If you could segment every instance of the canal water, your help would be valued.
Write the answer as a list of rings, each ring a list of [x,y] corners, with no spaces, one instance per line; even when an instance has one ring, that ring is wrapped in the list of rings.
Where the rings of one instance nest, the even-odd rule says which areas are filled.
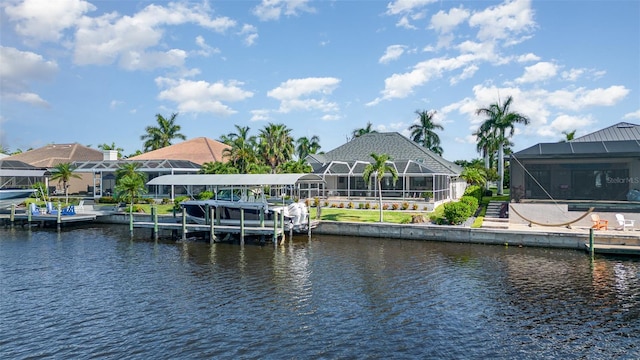
[[[0,229],[0,358],[5,359],[214,359],[391,359],[640,359],[640,260],[597,257],[593,263],[583,251],[325,236],[295,238],[281,246],[157,242],[137,236],[131,241],[126,226],[102,226],[72,229]]]

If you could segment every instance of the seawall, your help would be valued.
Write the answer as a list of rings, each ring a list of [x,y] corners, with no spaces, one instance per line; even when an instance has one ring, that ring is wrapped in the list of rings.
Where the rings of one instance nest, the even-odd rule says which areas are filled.
[[[584,250],[589,241],[589,229],[557,229],[551,230],[540,227],[521,229],[489,229],[452,226],[376,223],[359,223],[322,221],[313,232],[317,234],[351,236],[414,240],[431,241],[445,241],[450,242],[526,246],[573,249]],[[640,231],[625,233],[618,231],[594,232],[595,243],[599,244],[622,245],[633,245],[640,246]]]

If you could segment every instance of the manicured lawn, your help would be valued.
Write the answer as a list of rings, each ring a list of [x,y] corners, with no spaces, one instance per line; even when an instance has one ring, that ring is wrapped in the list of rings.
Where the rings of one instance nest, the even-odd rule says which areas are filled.
[[[321,215],[320,220],[342,221],[349,222],[379,222],[379,210],[344,209],[323,207],[321,210]],[[390,223],[398,223],[402,224],[411,223],[412,215],[422,215],[428,220],[428,213],[425,212],[413,211],[385,210],[387,211],[383,211],[383,221]],[[312,219],[316,219],[316,208],[312,207],[310,210],[310,215]]]

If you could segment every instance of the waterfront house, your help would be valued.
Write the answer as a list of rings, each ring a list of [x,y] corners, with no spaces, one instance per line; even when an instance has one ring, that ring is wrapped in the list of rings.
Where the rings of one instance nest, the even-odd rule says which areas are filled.
[[[385,154],[391,157],[390,163],[398,173],[398,181],[394,184],[389,174],[382,181],[382,198],[406,200],[416,200],[427,196],[436,203],[457,199],[462,195],[467,183],[459,177],[462,171],[461,167],[447,160],[397,132],[386,133],[369,133],[354,138],[348,142],[324,154],[311,154],[305,159],[313,168],[313,173],[321,176],[326,184],[326,195],[349,199],[377,197],[376,180],[366,184],[362,175],[365,167],[373,161],[370,153]]]
[[[511,179],[511,197],[517,201],[525,199],[540,200],[625,201],[631,200],[640,201],[632,196],[636,190],[640,190],[640,125],[622,122],[567,142],[540,143],[511,155],[510,163]]]
[[[170,160],[178,160],[189,161],[199,165],[209,162],[227,162],[227,159],[223,156],[224,150],[231,147],[221,142],[204,137],[196,138],[162,148],[129,158],[129,160],[135,161],[144,160],[159,160],[163,159]]]
[[[73,163],[79,161],[101,160],[104,157],[102,151],[93,149],[82,145],[78,143],[70,143],[66,144],[51,144],[35,149],[27,151],[4,158],[5,161],[11,160],[20,161],[28,164],[37,168],[45,168],[51,173],[55,166],[64,163]],[[68,184],[68,192],[74,194],[87,192],[88,187],[92,185],[92,178],[90,174],[79,174],[80,178],[71,178]],[[58,182],[48,183],[48,178],[44,179],[48,184],[48,189],[50,194],[60,194],[64,193],[63,184]]]

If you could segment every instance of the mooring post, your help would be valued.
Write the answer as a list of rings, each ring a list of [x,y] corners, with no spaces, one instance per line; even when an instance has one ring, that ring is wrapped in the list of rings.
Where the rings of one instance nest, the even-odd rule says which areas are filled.
[[[58,232],[61,228],[61,205],[59,202],[57,205],[57,221],[56,219],[57,228]]]
[[[133,237],[134,230],[133,223],[133,199],[132,202],[129,208],[129,224],[130,236]]]
[[[244,208],[241,207],[240,210],[240,238],[241,244],[244,244],[245,236],[245,232],[244,215]]]
[[[212,244],[214,243],[216,239],[214,225],[215,211],[215,207],[210,207],[210,216],[209,216],[211,220],[210,223],[210,243]]]
[[[273,235],[272,239],[273,243],[277,245],[277,232],[278,224],[277,226],[278,220],[278,215],[276,212],[273,217]]]
[[[285,238],[285,226],[284,207],[283,205],[283,210],[280,215],[281,226],[282,234],[282,240],[280,241],[284,242]]]
[[[15,214],[16,206],[17,205],[13,204],[11,205],[10,222],[12,227],[14,224],[15,218]]]
[[[595,257],[594,256],[594,230],[595,229],[591,228],[589,230],[589,246],[591,258]]]
[[[312,223],[310,214],[307,214],[307,218],[308,234],[309,239],[311,236],[311,225]]]
[[[156,205],[154,204],[151,209],[152,211],[153,220],[154,224],[153,233],[154,231],[154,240],[157,241],[158,239],[158,210]]]
[[[209,204],[205,204],[205,225],[209,224],[209,222],[213,220],[210,216],[210,212],[209,210],[210,206]]]
[[[186,234],[187,230],[186,221],[186,209],[184,206],[182,209],[182,240],[186,240]]]

